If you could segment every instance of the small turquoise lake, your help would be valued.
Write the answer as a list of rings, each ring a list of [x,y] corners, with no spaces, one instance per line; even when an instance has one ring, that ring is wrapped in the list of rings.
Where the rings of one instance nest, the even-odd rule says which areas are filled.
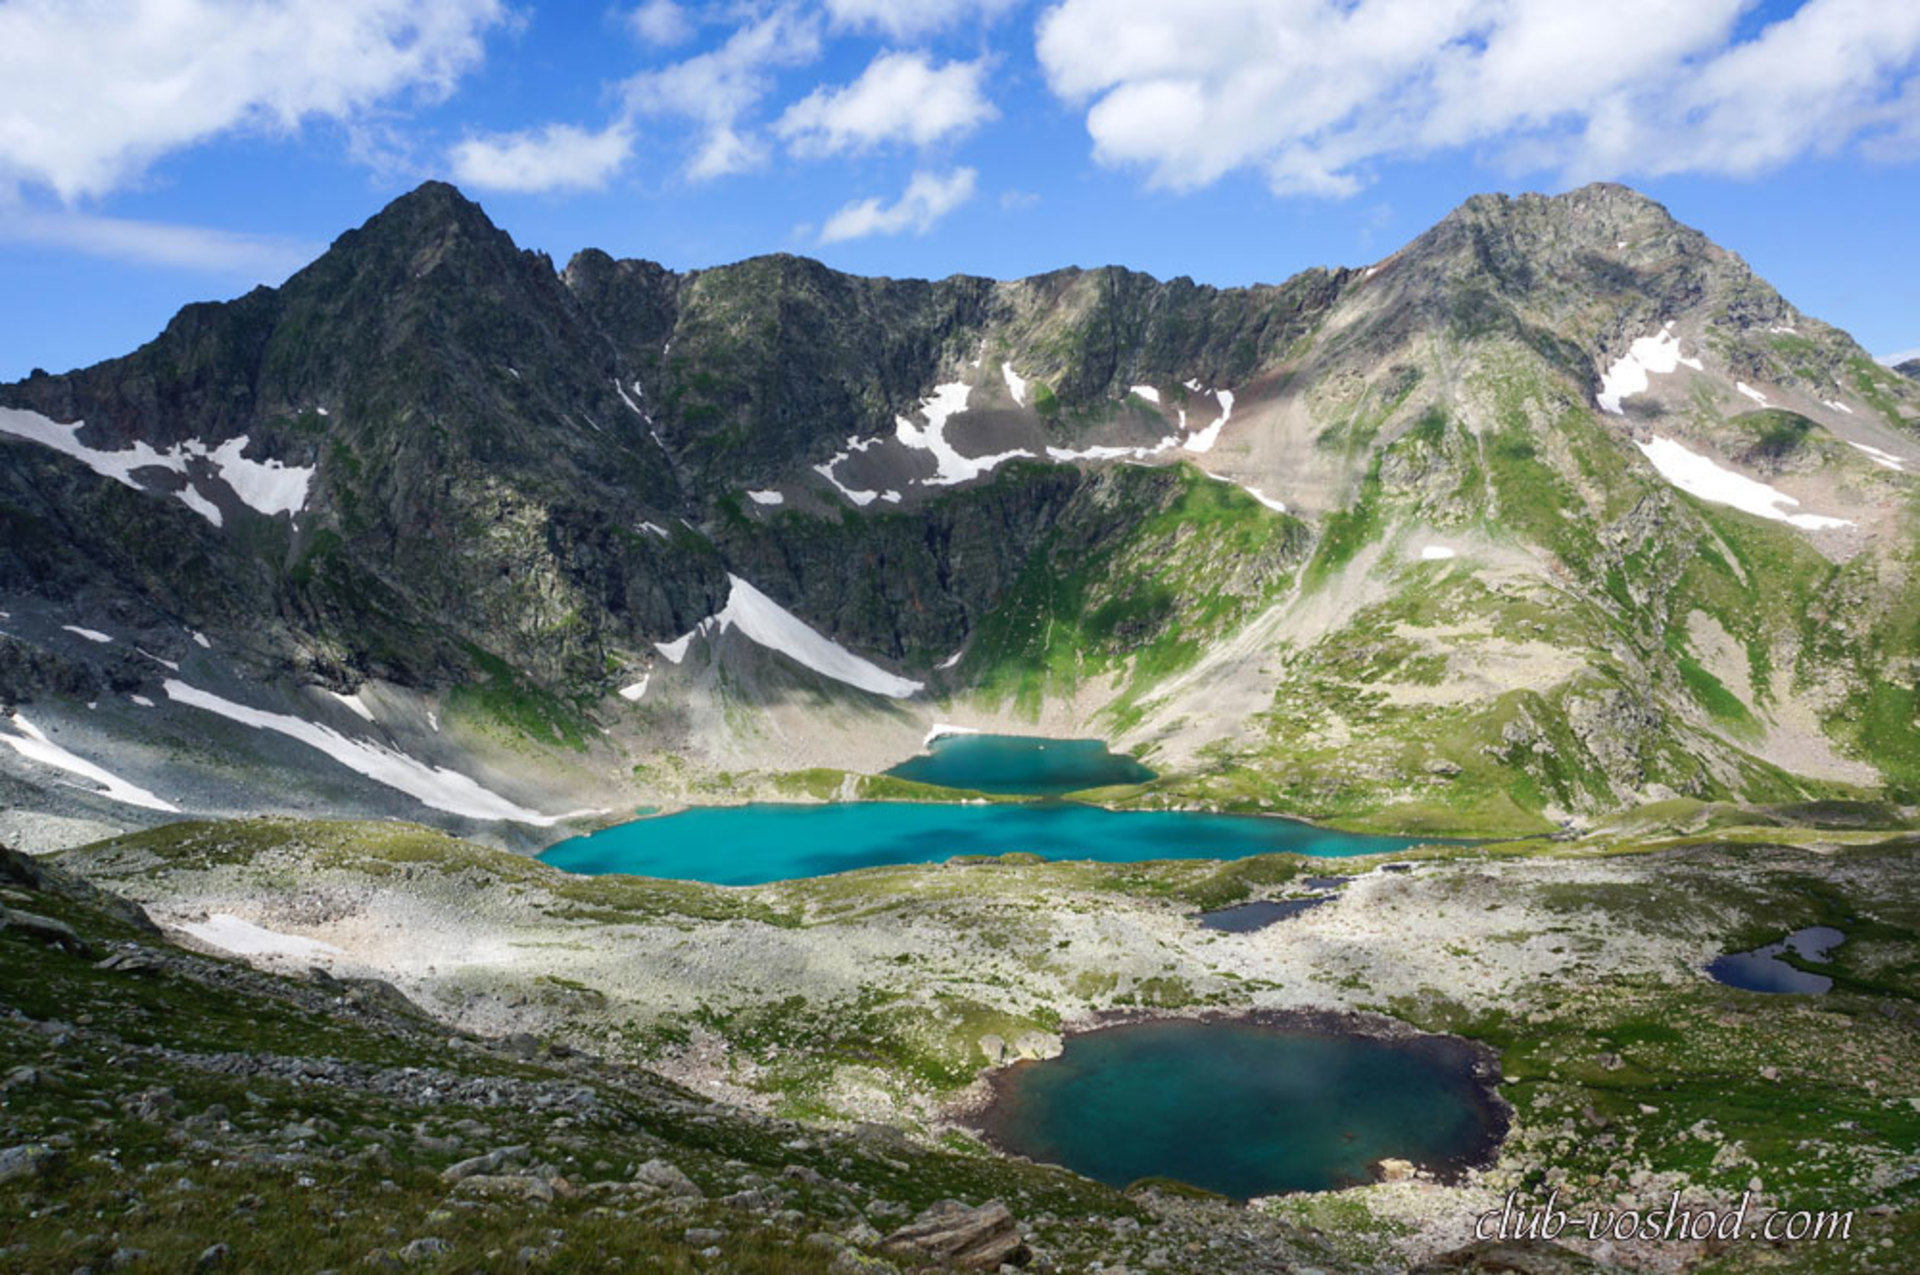
[[[1129,756],[1111,753],[1101,741],[981,734],[956,734],[937,737],[928,744],[928,751],[886,771],[887,775],[922,783],[995,794],[1054,796],[1097,787],[1145,783],[1155,778],[1155,773]]]
[[[738,886],[824,875],[873,866],[939,862],[955,856],[1030,853],[1049,859],[1118,862],[1195,858],[1230,859],[1275,852],[1328,857],[1392,852],[1434,840],[1345,833],[1282,818],[1189,812],[1113,811],[1064,801],[996,804],[869,802],[814,804],[767,803],[700,808],[628,822],[555,844],[539,857],[554,868],[586,875],[619,873]]]
[[[1118,1188],[1149,1177],[1170,1178],[1238,1199],[1286,1192],[1331,1190],[1369,1182],[1380,1160],[1395,1157],[1444,1175],[1486,1158],[1504,1135],[1508,1121],[1469,1043],[1452,1037],[1426,1036],[1398,1040],[1245,1021],[1165,1020],[1108,1028],[1069,1037],[1059,1058],[1016,1064],[993,1077],[993,1098],[977,1119],[983,1133],[1004,1150],[1058,1165]]]

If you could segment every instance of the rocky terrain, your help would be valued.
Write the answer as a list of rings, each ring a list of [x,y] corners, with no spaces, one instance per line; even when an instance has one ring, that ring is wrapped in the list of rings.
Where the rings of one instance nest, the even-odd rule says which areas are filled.
[[[1474,1220],[1513,1190],[1649,1208],[1671,1194],[1731,1201],[1750,1188],[1763,1209],[1856,1208],[1852,1241],[1775,1247],[1575,1243],[1584,1259],[1642,1269],[1900,1270],[1919,1182],[1920,1092],[1913,1085],[1920,1029],[1920,901],[1912,886],[1913,834],[1862,828],[1888,812],[1817,808],[1742,811],[1682,804],[1579,840],[1417,850],[1383,860],[1258,859],[1114,865],[998,860],[886,869],[737,890],[621,877],[581,878],[417,827],[268,822],[173,825],[63,855],[56,862],[146,903],[169,936],[209,955],[166,958],[191,970],[228,970],[222,952],[340,998],[378,996],[376,1007],[419,1005],[475,1058],[528,1050],[716,1106],[714,1117],[822,1148],[875,1138],[990,1175],[990,1191],[1025,1221],[1035,1209],[996,1176],[1030,1172],[984,1147],[969,1122],[987,1068],[1058,1051],[1062,1034],[1128,1015],[1312,1011],[1387,1016],[1395,1027],[1459,1033],[1494,1049],[1513,1124],[1494,1161],[1450,1183],[1400,1174],[1369,1188],[1142,1214],[1082,1182],[1097,1229],[1131,1216],[1145,1229],[1032,1242],[1056,1268],[1403,1270],[1472,1248]],[[1845,927],[1827,996],[1782,998],[1721,987],[1701,973],[1708,960],[1816,922]],[[1226,935],[1194,924],[1199,907],[1332,892],[1333,900],[1259,932]]]
[[[562,267],[522,250],[452,187],[431,183],[398,200],[279,288],[189,309],[136,353],[0,391],[0,781],[6,836],[45,849],[187,813],[396,815],[520,849],[639,805],[740,798],[808,766],[872,772],[908,755],[936,720],[1099,736],[1145,756],[1163,777],[1137,800],[1291,812],[1366,827],[1521,834],[1662,799],[1774,801],[1916,792],[1914,494],[1920,388],[1779,296],[1733,255],[1621,186],[1548,197],[1477,197],[1382,262],[1232,290],[1102,268],[1014,280],[861,280],[785,255],[681,274],[587,250]]]

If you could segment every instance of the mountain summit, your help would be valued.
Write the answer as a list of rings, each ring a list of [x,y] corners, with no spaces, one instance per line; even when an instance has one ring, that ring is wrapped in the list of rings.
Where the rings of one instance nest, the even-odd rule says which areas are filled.
[[[1740,260],[1624,186],[1472,199],[1398,252],[1360,269],[1310,270],[1282,283],[1224,290],[1107,267],[1012,280],[865,280],[786,254],[686,274],[584,250],[563,268],[521,249],[453,186],[431,182],[397,200],[278,288],[187,309],[141,350],[94,367],[0,387],[0,726],[0,805],[34,813],[51,839],[183,812],[293,808],[422,816],[519,844],[551,839],[559,810],[609,808],[710,790],[789,792],[799,772],[877,769],[911,752],[933,720],[1099,735],[1148,756],[1162,778],[1124,800],[1279,810],[1379,827],[1523,832],[1664,798],[1771,800],[1920,793],[1914,526],[1920,384],[1876,364],[1844,333],[1798,312]]]

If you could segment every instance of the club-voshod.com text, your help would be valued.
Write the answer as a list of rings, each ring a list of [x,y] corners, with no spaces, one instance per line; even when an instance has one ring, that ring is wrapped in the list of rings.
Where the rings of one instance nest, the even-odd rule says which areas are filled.
[[[1476,1219],[1475,1237],[1482,1240],[1583,1238],[1594,1241],[1721,1241],[1750,1240],[1770,1243],[1851,1239],[1854,1210],[1753,1210],[1751,1192],[1743,1193],[1737,1205],[1717,1205],[1683,1201],[1677,1190],[1666,1203],[1646,1209],[1561,1206],[1557,1190],[1541,1203],[1510,1192],[1501,1208],[1485,1212]]]

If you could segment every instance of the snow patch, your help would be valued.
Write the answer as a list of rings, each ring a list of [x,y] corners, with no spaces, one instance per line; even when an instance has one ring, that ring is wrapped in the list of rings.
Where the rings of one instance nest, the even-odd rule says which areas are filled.
[[[203,921],[180,925],[182,931],[207,944],[237,955],[248,956],[278,956],[300,959],[345,955],[344,950],[322,941],[282,933],[262,927],[225,913],[215,913]]]
[[[195,459],[207,461],[243,502],[265,514],[298,512],[304,505],[314,469],[290,466],[276,460],[250,460],[241,455],[250,442],[243,434],[213,448],[190,439],[162,452],[139,440],[126,449],[108,451],[90,447],[77,439],[84,420],[62,425],[31,411],[0,407],[0,432],[39,443],[82,462],[95,472],[137,490],[148,490],[132,476],[142,469],[161,469],[191,480],[188,461]],[[219,509],[190,485],[173,493],[216,526],[223,525]]]
[[[944,671],[955,667],[964,655],[964,648],[958,650],[937,665],[937,669]]]
[[[1223,390],[1211,391],[1222,409],[1220,416],[1210,424],[1187,437],[1183,445],[1186,450],[1197,453],[1209,452],[1217,441],[1222,430],[1229,421],[1234,401],[1233,391]],[[1204,389],[1198,393],[1208,393]]]
[[[1456,557],[1456,551],[1449,547],[1436,545],[1429,545],[1422,548],[1421,555],[1421,560],[1432,561],[1448,560]]]
[[[650,673],[636,682],[621,688],[618,693],[622,698],[630,702],[638,702],[644,697],[650,681]]]
[[[949,418],[966,410],[971,388],[961,381],[937,386],[932,396],[922,402],[917,410],[927,418],[925,427],[916,426],[909,417],[895,417],[895,437],[903,446],[929,452],[937,462],[936,474],[923,481],[926,486],[953,485],[979,477],[1008,460],[1032,456],[1031,452],[1021,449],[975,458],[963,457],[944,436]]]
[[[144,695],[134,694],[129,697],[132,703],[138,706],[146,708],[151,708],[155,707],[154,701]]]
[[[1161,401],[1159,390],[1149,385],[1136,385],[1129,388],[1129,393],[1153,403],[1159,405]]]
[[[708,621],[703,621],[692,630],[673,641],[655,643],[656,649],[670,662],[677,665],[682,662],[693,639],[700,634]]]
[[[777,506],[784,504],[784,497],[782,493],[776,490],[751,490],[746,493],[755,504],[767,506]]]
[[[670,539],[669,534],[665,529],[650,521],[644,521],[640,524],[641,530],[654,535],[663,540]]]
[[[298,513],[304,507],[315,469],[289,466],[278,460],[248,460],[241,454],[249,444],[248,435],[239,435],[205,454],[218,466],[220,474],[242,502],[265,515]]]
[[[1795,327],[1791,325],[1769,326],[1768,331],[1775,334],[1784,334],[1797,335]]]
[[[138,653],[148,659],[172,671],[178,672],[180,664],[155,655],[136,645],[135,649]]]
[[[1738,392],[1764,406],[1768,404],[1768,397],[1760,391],[1742,382],[1736,381],[1735,388]]]
[[[730,592],[726,607],[671,643],[656,643],[656,648],[670,661],[679,665],[695,637],[736,628],[748,639],[765,648],[784,654],[795,662],[819,674],[869,692],[893,698],[905,698],[923,690],[923,684],[891,674],[822,635],[740,577],[729,574]]]
[[[209,639],[202,633],[198,631],[194,631],[191,636],[194,643],[204,649],[211,649],[212,645]]]
[[[1003,377],[1016,406],[1024,406],[1028,382],[1013,369],[1010,362],[1003,362]]]
[[[1853,415],[1854,413],[1852,409],[1842,402],[1835,400],[1822,400],[1823,404],[1829,408],[1836,410],[1848,415]]]
[[[1865,454],[1877,464],[1898,472],[1906,472],[1904,460],[1897,456],[1874,446],[1849,441],[1849,445]]]
[[[221,510],[205,497],[194,487],[190,485],[174,493],[186,506],[205,518],[217,528],[224,527],[224,519]]]
[[[1650,443],[1634,443],[1664,478],[1681,490],[1709,502],[1724,505],[1810,531],[1853,525],[1849,521],[1825,516],[1786,513],[1781,506],[1797,506],[1798,500],[1774,488],[1729,470],[1676,441],[1656,436]]]
[[[181,813],[178,808],[145,789],[133,784],[54,743],[17,710],[10,719],[18,734],[0,734],[0,739],[25,758],[77,775],[101,786],[96,794],[126,804],[168,813]]]
[[[953,736],[976,735],[983,733],[975,728],[936,722],[929,730],[923,741],[923,747],[930,745],[938,739]]]
[[[337,701],[364,720],[371,723],[376,719],[370,709],[360,698],[357,692],[350,695],[345,695],[329,690],[328,694]]]
[[[71,632],[92,642],[104,644],[113,642],[112,636],[99,631],[74,625],[62,625],[61,628],[66,631]]]
[[[1645,391],[1650,385],[1649,374],[1670,374],[1682,365],[1697,371],[1704,370],[1701,360],[1684,358],[1677,338],[1671,333],[1672,323],[1668,322],[1657,335],[1636,339],[1630,346],[1627,354],[1615,362],[1602,377],[1602,388],[1595,401],[1604,410],[1613,414],[1625,414],[1620,402],[1625,398]]]
[[[649,420],[647,413],[643,411],[629,394],[626,388],[616,377],[613,382],[619,396],[625,405],[635,414],[645,420]],[[639,389],[639,383],[635,381],[635,390]]]
[[[332,728],[295,717],[247,707],[170,678],[162,685],[169,699],[208,711],[248,727],[274,731],[316,749],[351,770],[412,797],[431,808],[481,821],[513,821],[541,827],[551,826],[582,812],[551,817],[521,806],[485,788],[464,774],[425,763],[380,743],[349,738]]]
[[[1085,460],[1129,459],[1143,460],[1172,449],[1181,442],[1177,436],[1170,436],[1150,447],[1134,447],[1099,445],[1077,450],[1049,446],[1046,450],[1048,458],[1057,462],[1069,462]]]

